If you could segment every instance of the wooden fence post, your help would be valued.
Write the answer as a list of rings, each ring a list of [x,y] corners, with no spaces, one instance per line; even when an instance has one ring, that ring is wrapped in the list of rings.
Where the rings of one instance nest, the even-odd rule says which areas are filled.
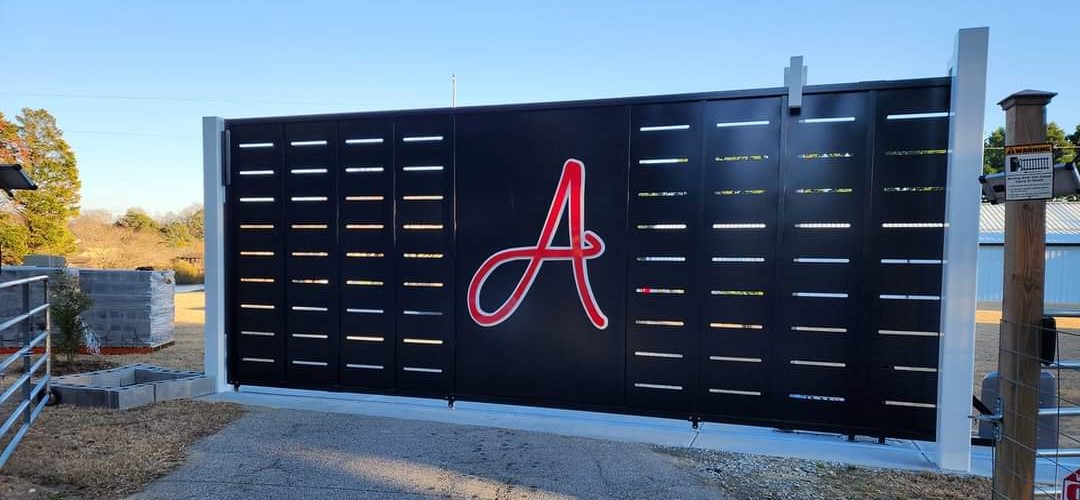
[[[995,499],[1025,500],[1034,498],[1035,454],[1037,443],[1038,393],[1041,371],[1039,359],[1039,337],[1044,305],[1045,243],[1045,200],[1007,202],[1005,221],[1003,316],[1000,333],[999,364],[998,370],[1003,413],[1003,437],[998,446],[994,469],[995,485]],[[1046,106],[1056,93],[1026,90],[1012,94],[999,103],[1006,114],[1006,145],[1046,142]]]

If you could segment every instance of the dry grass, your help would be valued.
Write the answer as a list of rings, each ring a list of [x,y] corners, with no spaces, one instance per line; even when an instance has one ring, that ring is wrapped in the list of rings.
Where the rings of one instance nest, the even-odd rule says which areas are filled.
[[[86,408],[63,405],[47,408],[24,439],[2,472],[10,476],[0,475],[0,498],[22,500],[78,498],[89,500],[122,498],[138,490],[183,462],[189,445],[199,438],[215,433],[243,414],[243,407],[232,404],[185,400],[167,402],[124,411]],[[74,366],[66,367],[77,371],[98,369],[136,363],[147,363],[170,368],[201,371],[203,367],[204,293],[176,294],[176,336],[174,344],[154,352],[143,354],[100,356],[79,355]],[[73,372],[60,364],[56,372]]]
[[[96,210],[92,210],[83,213],[69,224],[80,245],[76,254],[68,256],[68,263],[73,266],[87,268],[116,269],[133,269],[140,266],[153,266],[158,269],[169,269],[173,267],[174,259],[181,256],[202,255],[202,243],[201,238],[179,247],[172,245],[161,232],[155,229],[136,230],[115,225],[112,215],[107,212]]]
[[[122,411],[78,407],[63,405],[47,409],[22,442],[3,471],[22,481],[47,486],[39,489],[63,492],[68,496],[90,500],[122,498],[138,490],[183,462],[189,445],[196,440],[219,431],[244,413],[243,407],[230,403],[178,400]],[[42,498],[24,489],[22,498]]]
[[[1002,312],[999,310],[978,310],[976,313],[976,323],[998,324],[1001,320]],[[1060,317],[1056,318],[1057,327],[1061,329],[1080,329],[1080,318]]]

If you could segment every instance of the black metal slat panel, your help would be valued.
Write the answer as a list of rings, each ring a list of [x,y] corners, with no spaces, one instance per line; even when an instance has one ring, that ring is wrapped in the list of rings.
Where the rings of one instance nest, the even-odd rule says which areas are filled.
[[[394,287],[397,303],[397,387],[406,390],[446,394],[454,388],[454,336],[453,199],[453,135],[452,120],[449,115],[430,115],[421,117],[400,118],[395,121],[396,237],[395,257],[398,261]]]
[[[867,93],[807,95],[799,112],[786,117],[787,143],[782,169],[783,195],[780,218],[781,233],[778,260],[778,355],[773,378],[773,402],[782,418],[843,428],[856,423],[861,404],[857,387],[858,345],[860,306],[858,289],[863,272],[863,222],[873,158],[868,149],[872,126],[871,101]]]
[[[343,385],[383,388],[393,388],[395,379],[395,351],[396,347],[395,294],[390,292],[395,281],[394,222],[394,198],[393,123],[391,119],[369,119],[365,120],[343,120],[338,123],[338,163],[337,167],[340,241],[338,257],[340,265],[339,293],[340,297],[340,380]],[[349,283],[370,283],[365,285]]]
[[[286,378],[290,384],[319,386],[338,383],[337,359],[339,347],[338,326],[338,293],[337,230],[336,121],[285,123],[284,128],[285,167],[286,279],[286,349],[287,355]]]
[[[869,408],[866,418],[886,434],[900,434],[932,440],[935,435],[936,401],[941,279],[947,163],[949,87],[877,91],[874,177],[872,210],[873,226],[866,229],[873,243],[868,272],[873,278],[864,295],[866,330],[863,356],[867,359],[864,377],[881,382],[863,386]]]
[[[628,411],[625,401],[627,262],[626,253],[630,107],[624,106],[598,106],[570,109],[527,112],[460,114],[455,128],[458,307],[456,392],[460,395],[568,407],[617,408]],[[511,249],[524,252],[514,259],[503,251]],[[530,265],[537,266],[531,276],[527,271]],[[580,248],[581,258],[571,253]]]
[[[232,353],[229,357],[235,380],[250,383],[281,383],[284,379],[284,310],[284,232],[282,212],[282,138],[280,124],[238,125],[229,127],[230,139],[230,177],[232,181],[228,191],[230,248],[232,253],[226,260],[234,265],[229,275],[231,289],[229,309],[233,312],[230,324]]]
[[[701,168],[701,103],[636,106],[631,111],[629,224],[627,251],[629,275],[627,310],[627,404],[634,407],[671,409],[691,412],[697,387],[697,358],[698,294],[691,271],[695,256],[699,215]]]
[[[545,265],[515,324],[463,353],[462,383],[454,366],[455,328],[476,329],[472,323],[456,324],[455,282],[454,119],[446,113],[373,115],[228,124],[232,137],[228,217],[230,332],[230,359],[234,382],[309,387],[366,387],[445,395],[464,382],[470,396],[558,405],[598,405],[632,413],[693,412],[707,419],[749,421],[876,435],[933,438],[935,411],[942,229],[946,164],[947,116],[887,116],[946,111],[948,89],[939,82],[931,86],[806,95],[801,113],[788,115],[779,96],[557,110],[517,110],[460,117],[471,125],[469,167],[480,165],[493,174],[471,177],[469,221],[473,247],[461,272],[472,272],[491,251],[532,243],[536,216],[490,215],[475,195],[509,197],[504,211],[547,206],[549,176],[501,172],[515,154],[544,155],[543,167],[581,154],[593,173],[586,190],[593,205],[585,224],[609,242],[604,257],[591,263],[598,301],[613,324],[606,330],[574,336],[558,329],[581,322],[581,311],[546,307],[553,299],[541,292],[568,289],[559,261]],[[475,365],[514,348],[535,352],[551,348],[568,368],[549,370],[550,356],[516,372],[513,385],[480,381],[494,374]],[[618,332],[619,364],[592,358],[588,348]],[[551,380],[572,381],[587,366],[596,388],[569,391],[550,387]],[[513,238],[493,238],[475,228],[496,219],[510,221]],[[504,296],[515,262],[494,277],[487,298]],[[609,257],[628,273],[625,282],[610,272]],[[627,195],[626,213],[618,209],[614,188]],[[522,341],[523,325],[546,325]],[[509,146],[498,148],[484,142],[498,136]],[[561,226],[553,244],[566,245]],[[530,192],[539,178],[546,188]],[[686,224],[663,229],[652,224]],[[637,161],[681,159],[673,163]]]
[[[777,335],[774,313],[776,249],[776,207],[778,200],[778,173],[780,158],[781,98],[708,102],[701,122],[705,137],[704,181],[702,185],[703,209],[701,246],[695,267],[701,281],[699,300],[701,311],[699,366],[701,384],[698,394],[701,412],[708,416],[754,418],[769,417],[770,397],[768,383],[774,360],[773,353]]]

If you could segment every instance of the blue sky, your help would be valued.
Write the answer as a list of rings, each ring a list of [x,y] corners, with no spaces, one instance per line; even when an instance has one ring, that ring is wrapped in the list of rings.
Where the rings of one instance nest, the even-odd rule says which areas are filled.
[[[83,207],[120,211],[135,205],[160,214],[201,201],[201,116],[233,117],[447,106],[450,100],[449,74],[458,74],[458,105],[578,99],[780,86],[789,55],[805,55],[811,84],[944,75],[957,28],[989,25],[991,33],[987,128],[1004,123],[997,101],[1017,89],[1032,88],[1059,92],[1048,115],[1070,131],[1080,120],[1079,1],[1023,4],[991,1],[807,2],[555,1],[515,2],[175,1],[51,2],[0,0],[0,26],[4,35],[4,69],[0,84],[0,110],[10,117],[23,107],[43,107],[54,113],[78,157],[83,181]]]

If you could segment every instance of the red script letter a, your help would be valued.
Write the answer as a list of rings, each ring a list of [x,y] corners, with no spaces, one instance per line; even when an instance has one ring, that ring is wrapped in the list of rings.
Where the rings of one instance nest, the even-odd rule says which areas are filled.
[[[584,230],[584,186],[585,174],[583,162],[569,158],[564,164],[562,174],[536,246],[509,248],[496,253],[483,262],[470,281],[467,294],[468,310],[471,317],[477,324],[488,327],[500,324],[513,314],[527,294],[544,262],[550,260],[568,260],[572,262],[574,280],[579,298],[589,320],[596,328],[603,329],[608,326],[608,319],[599,308],[592,291],[586,260],[598,257],[604,253],[604,243],[594,232]],[[508,299],[492,312],[484,311],[479,304],[479,294],[485,282],[493,271],[504,263],[527,259],[529,264]],[[551,246],[564,211],[569,211],[570,247]]]

